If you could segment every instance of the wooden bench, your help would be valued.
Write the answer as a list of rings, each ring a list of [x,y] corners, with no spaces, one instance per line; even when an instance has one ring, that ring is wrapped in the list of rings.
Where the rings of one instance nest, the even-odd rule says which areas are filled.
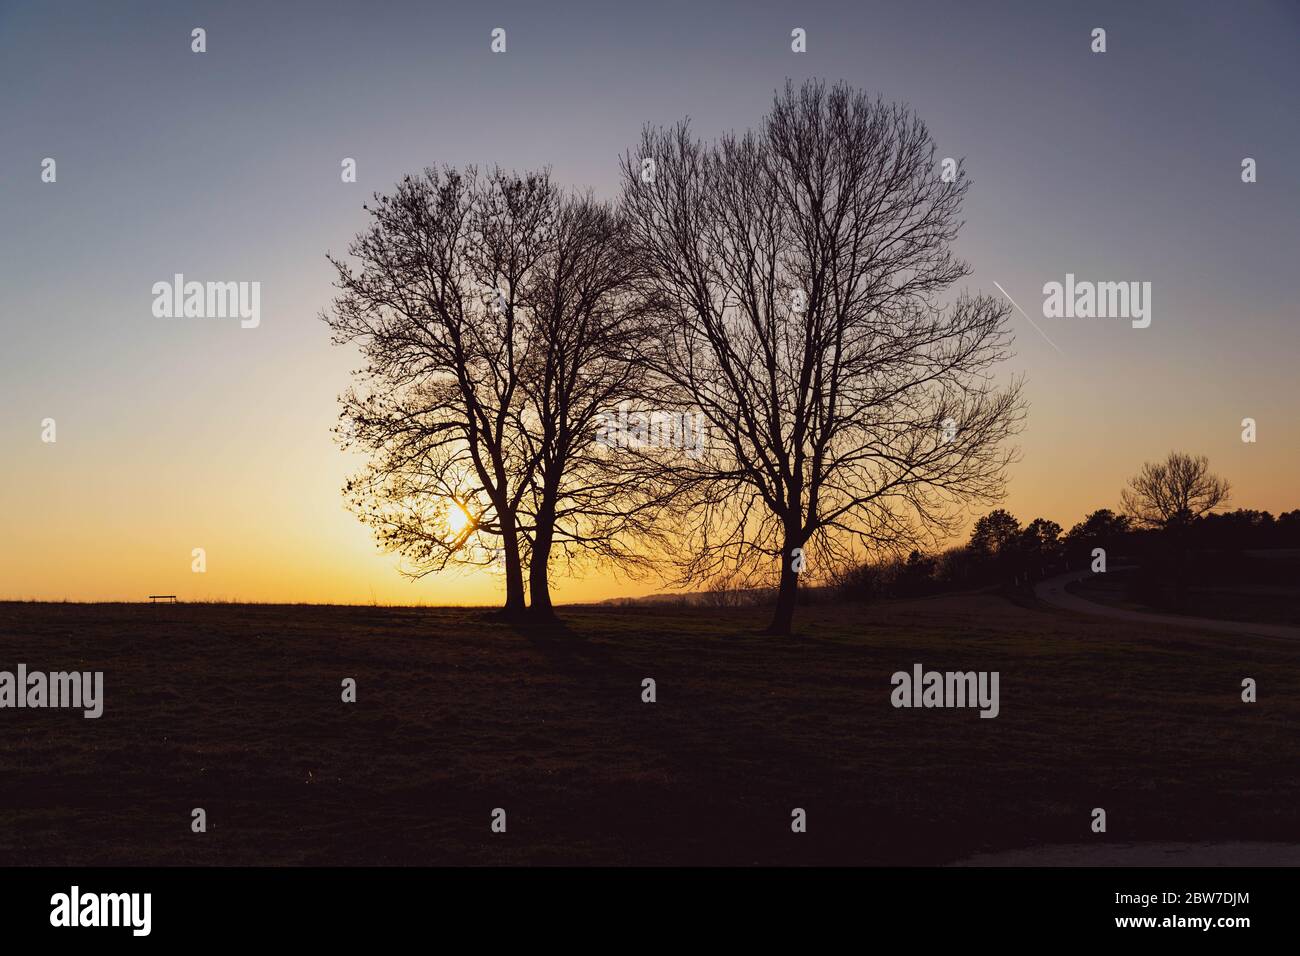
[[[148,595],[149,599],[151,603],[169,603],[173,604],[178,603],[176,595]]]

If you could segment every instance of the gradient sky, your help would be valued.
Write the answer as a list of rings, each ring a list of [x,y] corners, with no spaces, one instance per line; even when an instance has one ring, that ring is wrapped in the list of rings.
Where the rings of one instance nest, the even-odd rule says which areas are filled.
[[[1062,349],[1059,354],[1017,313],[1016,356],[1003,373],[1025,372],[1030,410],[1006,505],[1024,521],[1042,514],[1068,527],[1090,509],[1116,505],[1123,482],[1144,462],[1176,449],[1205,454],[1234,487],[1233,505],[1281,511],[1300,506],[1300,329],[1295,288],[1300,237],[1300,4],[1278,3],[854,2],[637,3],[0,3],[0,574],[0,597],[89,600],[176,593],[184,599],[433,603],[496,602],[500,579],[478,572],[406,582],[343,503],[338,489],[354,465],[329,435],[355,356],[332,346],[317,314],[333,297],[325,251],[341,252],[366,220],[360,204],[407,172],[435,163],[552,166],[558,181],[613,196],[618,155],[636,141],[641,125],[691,117],[701,136],[755,124],[786,77],[838,79],[911,105],[929,125],[942,155],[964,156],[973,181],[957,251],[974,266],[969,286],[995,293],[998,281]],[[1153,325],[1137,331],[1121,320],[1042,319],[1042,285],[1070,272],[1083,279],[1152,282]],[[262,324],[153,318],[151,285],[179,271],[191,279],[262,282]],[[594,576],[557,586],[560,601],[653,591],[654,585]],[[359,183],[340,183],[341,158],[357,159]],[[192,27],[208,30],[208,53],[190,53]],[[190,573],[191,548],[207,549],[208,573]],[[507,29],[508,53],[489,52],[489,32]],[[1091,54],[1089,32],[1107,29],[1108,53]],[[808,30],[808,53],[789,51],[792,28]],[[1240,442],[1240,420],[1258,420],[1258,443]],[[1244,156],[1258,160],[1258,183],[1239,181]],[[41,183],[40,161],[57,159],[58,183]],[[40,442],[43,418],[57,419],[58,443]]]

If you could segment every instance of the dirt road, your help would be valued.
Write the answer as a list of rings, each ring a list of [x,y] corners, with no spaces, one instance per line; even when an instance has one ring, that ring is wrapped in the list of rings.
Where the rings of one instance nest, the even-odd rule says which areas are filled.
[[[1038,599],[1051,606],[1066,610],[1135,623],[1164,624],[1230,634],[1251,635],[1300,639],[1300,628],[1281,625],[1262,624],[1133,611],[1091,601],[1066,591],[1066,585],[1090,577],[1091,571],[1075,571],[1039,582],[1034,591]]]

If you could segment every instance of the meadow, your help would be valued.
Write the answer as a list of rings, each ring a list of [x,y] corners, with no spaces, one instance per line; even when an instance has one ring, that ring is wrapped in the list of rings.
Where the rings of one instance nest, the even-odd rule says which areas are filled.
[[[0,711],[0,865],[445,864],[945,864],[983,853],[1076,843],[1300,841],[1299,645],[1280,639],[1235,637],[1081,617],[982,593],[910,601],[800,607],[793,638],[762,635],[769,612],[762,608],[566,607],[560,630],[522,631],[482,609],[226,604],[0,604],[0,666],[104,671],[103,716],[91,721],[71,711]],[[894,709],[890,675],[918,664],[941,670],[998,670],[1001,712],[984,720],[975,709]],[[1092,808],[1107,809],[1107,833],[1090,832]],[[1244,677],[1258,681],[1258,703],[1241,702]],[[807,810],[807,833],[791,832],[792,809]],[[207,833],[191,833],[191,810],[206,810]],[[507,812],[506,833],[489,828],[495,807]],[[357,702],[343,703],[341,683],[356,679]],[[656,702],[642,702],[642,680],[656,680]]]

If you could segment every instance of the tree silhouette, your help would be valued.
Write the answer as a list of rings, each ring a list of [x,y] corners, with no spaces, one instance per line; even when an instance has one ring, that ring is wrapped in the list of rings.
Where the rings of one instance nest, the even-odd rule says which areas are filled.
[[[687,580],[707,579],[757,567],[767,569],[779,585],[772,632],[790,632],[801,568],[832,568],[850,547],[901,549],[955,528],[962,503],[997,499],[1012,451],[1001,447],[1022,418],[1018,382],[1000,390],[990,382],[990,368],[1006,356],[1008,307],[990,297],[961,295],[945,309],[936,300],[970,270],[949,251],[968,180],[942,178],[928,130],[906,107],[886,105],[844,87],[810,82],[797,91],[788,83],[759,130],[706,145],[692,138],[686,122],[670,129],[646,128],[639,148],[624,157],[624,208],[647,300],[657,317],[658,340],[648,356],[663,407],[701,410],[709,426],[709,441],[698,459],[679,455],[667,464],[684,511],[682,573]]]
[[[357,343],[369,363],[344,397],[339,431],[343,445],[369,453],[368,465],[346,486],[349,502],[385,546],[406,558],[406,573],[416,578],[456,563],[503,567],[508,613],[525,609],[524,570],[527,566],[532,608],[550,616],[549,566],[557,546],[571,565],[581,554],[635,568],[648,560],[632,543],[655,538],[653,474],[599,453],[600,416],[607,406],[639,394],[644,369],[627,357],[640,346],[642,315],[629,292],[630,266],[622,248],[620,220],[613,209],[585,197],[564,197],[545,172],[514,174],[497,169],[482,177],[472,166],[463,172],[447,168],[405,178],[391,195],[375,197],[371,226],[348,247],[359,268],[331,257],[341,292],[326,318],[338,343]]]
[[[997,509],[976,520],[970,539],[970,547],[981,554],[998,555],[1010,549],[1021,536],[1020,522],[1010,513],[1003,509]]]
[[[338,431],[342,445],[370,453],[367,466],[345,489],[353,509],[374,528],[382,545],[407,559],[407,573],[417,578],[455,562],[504,565],[507,612],[524,611],[520,510],[533,462],[518,425],[523,355],[517,305],[526,275],[543,252],[554,216],[554,190],[545,174],[513,175],[496,170],[484,178],[472,169],[427,169],[422,176],[404,178],[391,195],[375,195],[371,225],[348,248],[360,269],[330,256],[341,292],[326,319],[338,344],[356,343],[368,363],[343,397]],[[457,521],[457,507],[468,517]]]
[[[1029,580],[1040,580],[1050,569],[1054,568],[1062,552],[1062,545],[1060,540],[1061,526],[1050,519],[1036,518],[1027,525],[1021,533],[1018,543],[1020,554],[1020,571],[1027,575]]]
[[[1091,542],[1096,541],[1103,543],[1109,539],[1118,538],[1130,531],[1130,520],[1127,515],[1117,514],[1110,509],[1102,508],[1094,511],[1087,515],[1084,520],[1074,525],[1067,534],[1067,538],[1071,541]]]
[[[1195,520],[1216,508],[1229,498],[1230,487],[1227,482],[1210,473],[1207,457],[1171,452],[1164,462],[1146,463],[1121,494],[1125,511],[1136,522],[1143,526],[1164,529],[1186,529]]]
[[[1159,594],[1165,580],[1172,584],[1174,606],[1180,608],[1186,603],[1187,566],[1191,532],[1196,521],[1227,500],[1230,489],[1227,482],[1209,472],[1207,457],[1171,452],[1163,462],[1144,464],[1138,475],[1131,479],[1121,496],[1125,511],[1138,525],[1162,531],[1148,563],[1135,587]]]
[[[630,294],[633,264],[625,249],[622,221],[612,206],[581,198],[564,201],[557,211],[554,239],[539,262],[524,294],[529,319],[528,332],[536,341],[525,369],[525,416],[520,429],[535,464],[529,479],[529,599],[535,617],[552,615],[549,574],[552,556],[558,548],[570,570],[584,558],[633,570],[647,568],[652,562],[646,550],[660,535],[656,519],[664,502],[654,473],[637,455],[621,454],[606,441],[605,417],[614,409],[638,401],[644,392],[646,369],[637,359],[648,337],[644,313]]]
[[[1131,522],[1128,516],[1116,513],[1110,509],[1102,508],[1089,513],[1083,521],[1075,524],[1065,536],[1064,543],[1069,561],[1089,562],[1092,557],[1093,549],[1100,547],[1111,553],[1123,544],[1131,529]]]

